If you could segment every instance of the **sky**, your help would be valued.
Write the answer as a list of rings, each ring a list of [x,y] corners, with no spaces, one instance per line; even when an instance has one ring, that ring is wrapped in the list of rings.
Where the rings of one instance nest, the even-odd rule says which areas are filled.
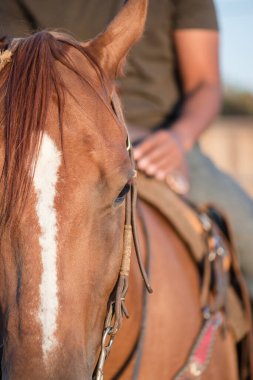
[[[253,93],[253,0],[215,0],[218,13],[221,32],[221,64],[224,84],[236,87],[243,90],[249,90]]]

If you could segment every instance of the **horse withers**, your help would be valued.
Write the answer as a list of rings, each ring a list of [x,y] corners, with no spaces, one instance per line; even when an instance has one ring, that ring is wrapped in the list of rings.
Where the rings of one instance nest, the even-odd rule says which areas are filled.
[[[126,286],[126,274],[129,261],[129,240],[124,238],[130,233],[123,234],[124,224],[128,227],[133,223],[129,205],[135,173],[129,150],[128,139],[115,93],[114,80],[121,71],[123,61],[129,49],[142,34],[147,8],[147,0],[130,0],[103,33],[93,40],[80,44],[68,36],[58,33],[40,32],[24,39],[7,42],[0,56],[0,102],[1,120],[0,157],[2,172],[0,185],[1,207],[0,231],[1,235],[0,295],[1,315],[1,332],[3,344],[2,379],[65,380],[92,379],[98,362],[101,358],[101,342],[112,305],[116,325],[110,326],[115,334],[121,322],[119,307],[124,309]],[[133,261],[128,302],[132,317],[115,339],[115,347],[108,362],[106,377],[111,379],[127,363],[121,379],[130,379],[134,376],[141,380],[172,379],[183,365],[203,322],[200,310],[199,289],[199,275],[188,249],[173,229],[155,209],[142,203],[142,212],[150,231],[151,247],[154,255],[151,267],[153,285],[156,291],[149,301],[145,340],[142,339],[142,360],[136,373],[130,355],[142,329],[143,299],[143,287],[137,263]],[[225,335],[217,334],[214,352],[202,379],[232,380],[238,379],[235,345],[233,336],[228,330]],[[141,244],[145,245],[142,228],[140,222]],[[102,369],[97,378],[103,377]]]

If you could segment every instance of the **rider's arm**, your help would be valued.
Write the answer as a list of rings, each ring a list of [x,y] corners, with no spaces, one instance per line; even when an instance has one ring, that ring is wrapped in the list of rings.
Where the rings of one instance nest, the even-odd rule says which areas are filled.
[[[211,122],[217,115],[219,111],[221,94],[218,58],[218,32],[207,30],[182,29],[175,32],[175,46],[177,53],[179,69],[183,90],[184,101],[181,109],[180,116],[168,131],[160,131],[153,134],[144,141],[135,151],[135,157],[138,163],[139,168],[156,177],[162,180],[169,174],[177,170],[184,172],[186,170],[184,157],[185,153],[191,149],[197,140],[200,134],[209,126]]]
[[[221,91],[218,58],[218,31],[186,29],[184,30],[177,30],[174,35],[180,73],[184,95],[184,101],[180,117],[174,125],[172,129],[183,146],[185,150],[190,150],[202,132],[209,126],[211,121],[217,116],[220,108]]]
[[[135,149],[135,157],[137,161],[138,167],[148,174],[153,175],[159,179],[163,179],[167,176],[176,171],[186,172],[185,153],[192,147],[199,136],[208,126],[212,120],[218,113],[220,105],[220,83],[218,57],[218,27],[213,0],[175,0],[174,5],[175,9],[173,34],[178,65],[178,71],[182,82],[183,98],[183,105],[181,109],[181,114],[170,130],[163,130],[152,134]]]

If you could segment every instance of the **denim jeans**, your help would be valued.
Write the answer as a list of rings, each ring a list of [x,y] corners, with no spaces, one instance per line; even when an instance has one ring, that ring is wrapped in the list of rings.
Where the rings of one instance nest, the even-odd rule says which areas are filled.
[[[207,156],[203,154],[198,144],[187,154],[187,160],[190,174],[191,188],[189,196],[192,201],[199,205],[206,203],[210,203],[217,206],[223,213],[227,217],[233,232],[235,240],[236,249],[238,253],[241,268],[243,272],[250,292],[251,298],[253,301],[253,201],[240,186],[238,183],[227,174],[218,169],[214,164]]]

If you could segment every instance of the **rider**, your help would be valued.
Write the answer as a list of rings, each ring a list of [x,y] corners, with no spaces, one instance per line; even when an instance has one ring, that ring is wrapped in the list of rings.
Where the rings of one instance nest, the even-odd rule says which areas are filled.
[[[250,250],[253,245],[253,202],[235,181],[217,169],[214,165],[201,151],[197,143],[199,136],[203,133],[218,114],[220,107],[221,91],[218,56],[219,35],[213,0],[150,0],[146,31],[143,38],[130,54],[126,67],[125,76],[119,83],[126,117],[132,139],[138,144],[135,148],[135,158],[140,169],[162,180],[166,180],[177,185],[177,178],[190,178],[190,188],[188,194],[191,200],[199,204],[208,203],[217,204],[227,215],[233,230],[243,270],[253,297],[253,257]],[[7,34],[21,36],[36,29],[47,28],[62,28],[73,33],[78,39],[83,40],[93,37],[103,29],[122,6],[123,0],[73,0],[62,5],[62,0],[2,0],[0,4],[0,34]]]

